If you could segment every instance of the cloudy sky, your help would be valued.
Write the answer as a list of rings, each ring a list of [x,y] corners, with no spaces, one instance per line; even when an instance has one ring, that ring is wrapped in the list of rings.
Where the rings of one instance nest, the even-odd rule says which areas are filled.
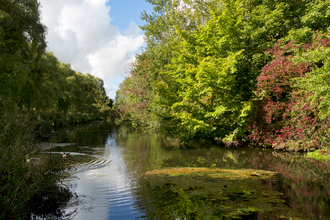
[[[74,70],[84,73],[90,73],[104,80],[107,92],[110,98],[114,98],[119,84],[124,78],[122,75],[124,73],[125,63],[133,57],[134,53],[138,53],[144,45],[143,33],[138,26],[145,24],[140,18],[141,11],[145,10],[150,14],[152,10],[152,6],[144,0],[39,0],[41,5],[42,17],[42,21],[48,28],[48,33],[46,37],[48,44],[48,50],[52,51],[61,62],[70,63]]]

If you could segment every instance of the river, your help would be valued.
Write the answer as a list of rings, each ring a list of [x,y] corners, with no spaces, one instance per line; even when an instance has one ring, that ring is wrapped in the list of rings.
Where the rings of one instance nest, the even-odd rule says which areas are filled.
[[[245,147],[237,148],[227,148],[215,146],[203,146],[197,149],[177,149],[169,148],[169,141],[158,134],[152,133],[131,132],[124,127],[115,131],[110,123],[96,123],[86,126],[80,126],[60,132],[49,139],[53,146],[51,149],[52,153],[58,153],[65,152],[70,154],[65,160],[76,168],[64,182],[79,196],[72,200],[65,208],[67,213],[74,212],[71,219],[122,219],[229,219],[233,218],[250,219],[289,219],[293,217],[300,219],[330,219],[330,169],[329,163],[323,163],[307,158],[303,153],[279,151],[269,149]]]

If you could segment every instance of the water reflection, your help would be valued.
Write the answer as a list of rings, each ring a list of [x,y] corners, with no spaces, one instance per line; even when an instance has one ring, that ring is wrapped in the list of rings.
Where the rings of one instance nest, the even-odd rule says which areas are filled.
[[[83,127],[73,131],[60,134],[51,141],[55,142],[60,139],[61,141],[76,143],[75,146],[59,146],[52,149],[53,151],[60,152],[60,151],[69,152],[70,154],[66,160],[77,168],[72,177],[67,179],[67,184],[72,184],[71,188],[73,192],[77,193],[79,197],[78,204],[71,204],[67,211],[69,212],[78,207],[77,215],[72,219],[131,219],[142,215],[139,210],[133,207],[133,203],[134,197],[131,191],[132,187],[131,180],[128,175],[126,170],[125,163],[123,159],[124,149],[117,145],[114,134],[108,126],[102,124],[99,126]]]
[[[67,179],[67,183],[72,185],[72,190],[79,195],[79,199],[68,211],[78,208],[77,214],[74,219],[132,219],[136,218],[153,219],[160,219],[165,215],[170,213],[169,219],[179,218],[180,212],[185,217],[203,215],[203,212],[210,213],[209,204],[218,207],[218,211],[224,212],[225,202],[206,197],[201,190],[196,190],[193,185],[179,188],[172,186],[175,182],[168,182],[169,178],[165,177],[167,182],[158,185],[142,178],[145,172],[155,170],[167,168],[192,167],[220,168],[229,170],[248,169],[267,170],[276,172],[283,176],[274,181],[264,181],[263,183],[270,187],[268,192],[284,192],[283,196],[275,193],[284,206],[305,215],[307,219],[330,219],[330,200],[329,163],[321,163],[305,158],[303,154],[283,152],[278,152],[262,148],[246,148],[229,149],[214,147],[196,149],[176,150],[166,148],[163,138],[156,134],[147,134],[133,133],[124,128],[117,132],[113,131],[111,125],[102,123],[64,132],[53,138],[52,142],[75,143],[74,145],[63,145],[53,148],[53,152],[71,152],[67,160],[78,168],[72,177]],[[247,211],[249,207],[239,207],[238,211],[253,214],[250,218],[261,219],[268,219],[259,215],[257,211]],[[231,202],[235,203],[240,201],[242,194],[237,194],[227,196]],[[185,178],[178,178],[176,186]],[[189,214],[183,210],[192,210]],[[177,212],[176,216],[171,215]]]

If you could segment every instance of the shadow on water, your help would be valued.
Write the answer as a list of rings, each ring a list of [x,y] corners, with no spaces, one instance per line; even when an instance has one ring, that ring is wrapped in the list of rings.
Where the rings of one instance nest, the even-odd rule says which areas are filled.
[[[304,153],[294,153],[275,151],[269,149],[244,147],[232,149],[212,147],[193,149],[167,149],[163,137],[156,134],[144,134],[132,132],[125,128],[114,132],[112,125],[105,123],[100,123],[69,130],[52,137],[51,142],[56,143],[61,139],[61,143],[51,149],[53,153],[70,152],[66,161],[76,167],[76,171],[64,183],[71,185],[71,190],[78,195],[78,199],[74,200],[67,208],[67,212],[77,209],[74,219],[207,219],[330,219],[330,171],[330,163],[322,163],[305,157]],[[63,143],[75,143],[69,145]]]

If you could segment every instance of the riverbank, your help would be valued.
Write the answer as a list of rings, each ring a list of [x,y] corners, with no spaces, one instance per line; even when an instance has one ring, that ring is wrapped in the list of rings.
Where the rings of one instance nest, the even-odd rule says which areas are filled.
[[[69,186],[62,184],[62,180],[67,177],[73,168],[65,162],[61,155],[45,154],[41,156],[35,157],[34,154],[41,150],[40,141],[40,135],[45,133],[46,130],[40,129],[39,124],[36,122],[34,114],[27,112],[23,112],[21,109],[13,107],[10,114],[0,114],[0,124],[1,128],[0,135],[0,142],[2,146],[0,150],[0,219],[29,219],[33,216],[44,218],[59,218],[69,215],[62,210],[63,206],[76,195],[70,191]],[[48,124],[51,129],[57,128],[49,122]]]
[[[60,208],[70,200],[74,195],[67,186],[60,183],[71,170],[71,167],[67,166],[61,157],[56,157],[52,155],[45,155],[40,158],[30,158],[30,153],[36,151],[37,147],[27,142],[23,141],[23,137],[16,137],[15,143],[0,149],[0,202],[1,208],[0,215],[0,219],[30,219],[31,215],[43,217],[47,216],[62,217],[63,213]]]

